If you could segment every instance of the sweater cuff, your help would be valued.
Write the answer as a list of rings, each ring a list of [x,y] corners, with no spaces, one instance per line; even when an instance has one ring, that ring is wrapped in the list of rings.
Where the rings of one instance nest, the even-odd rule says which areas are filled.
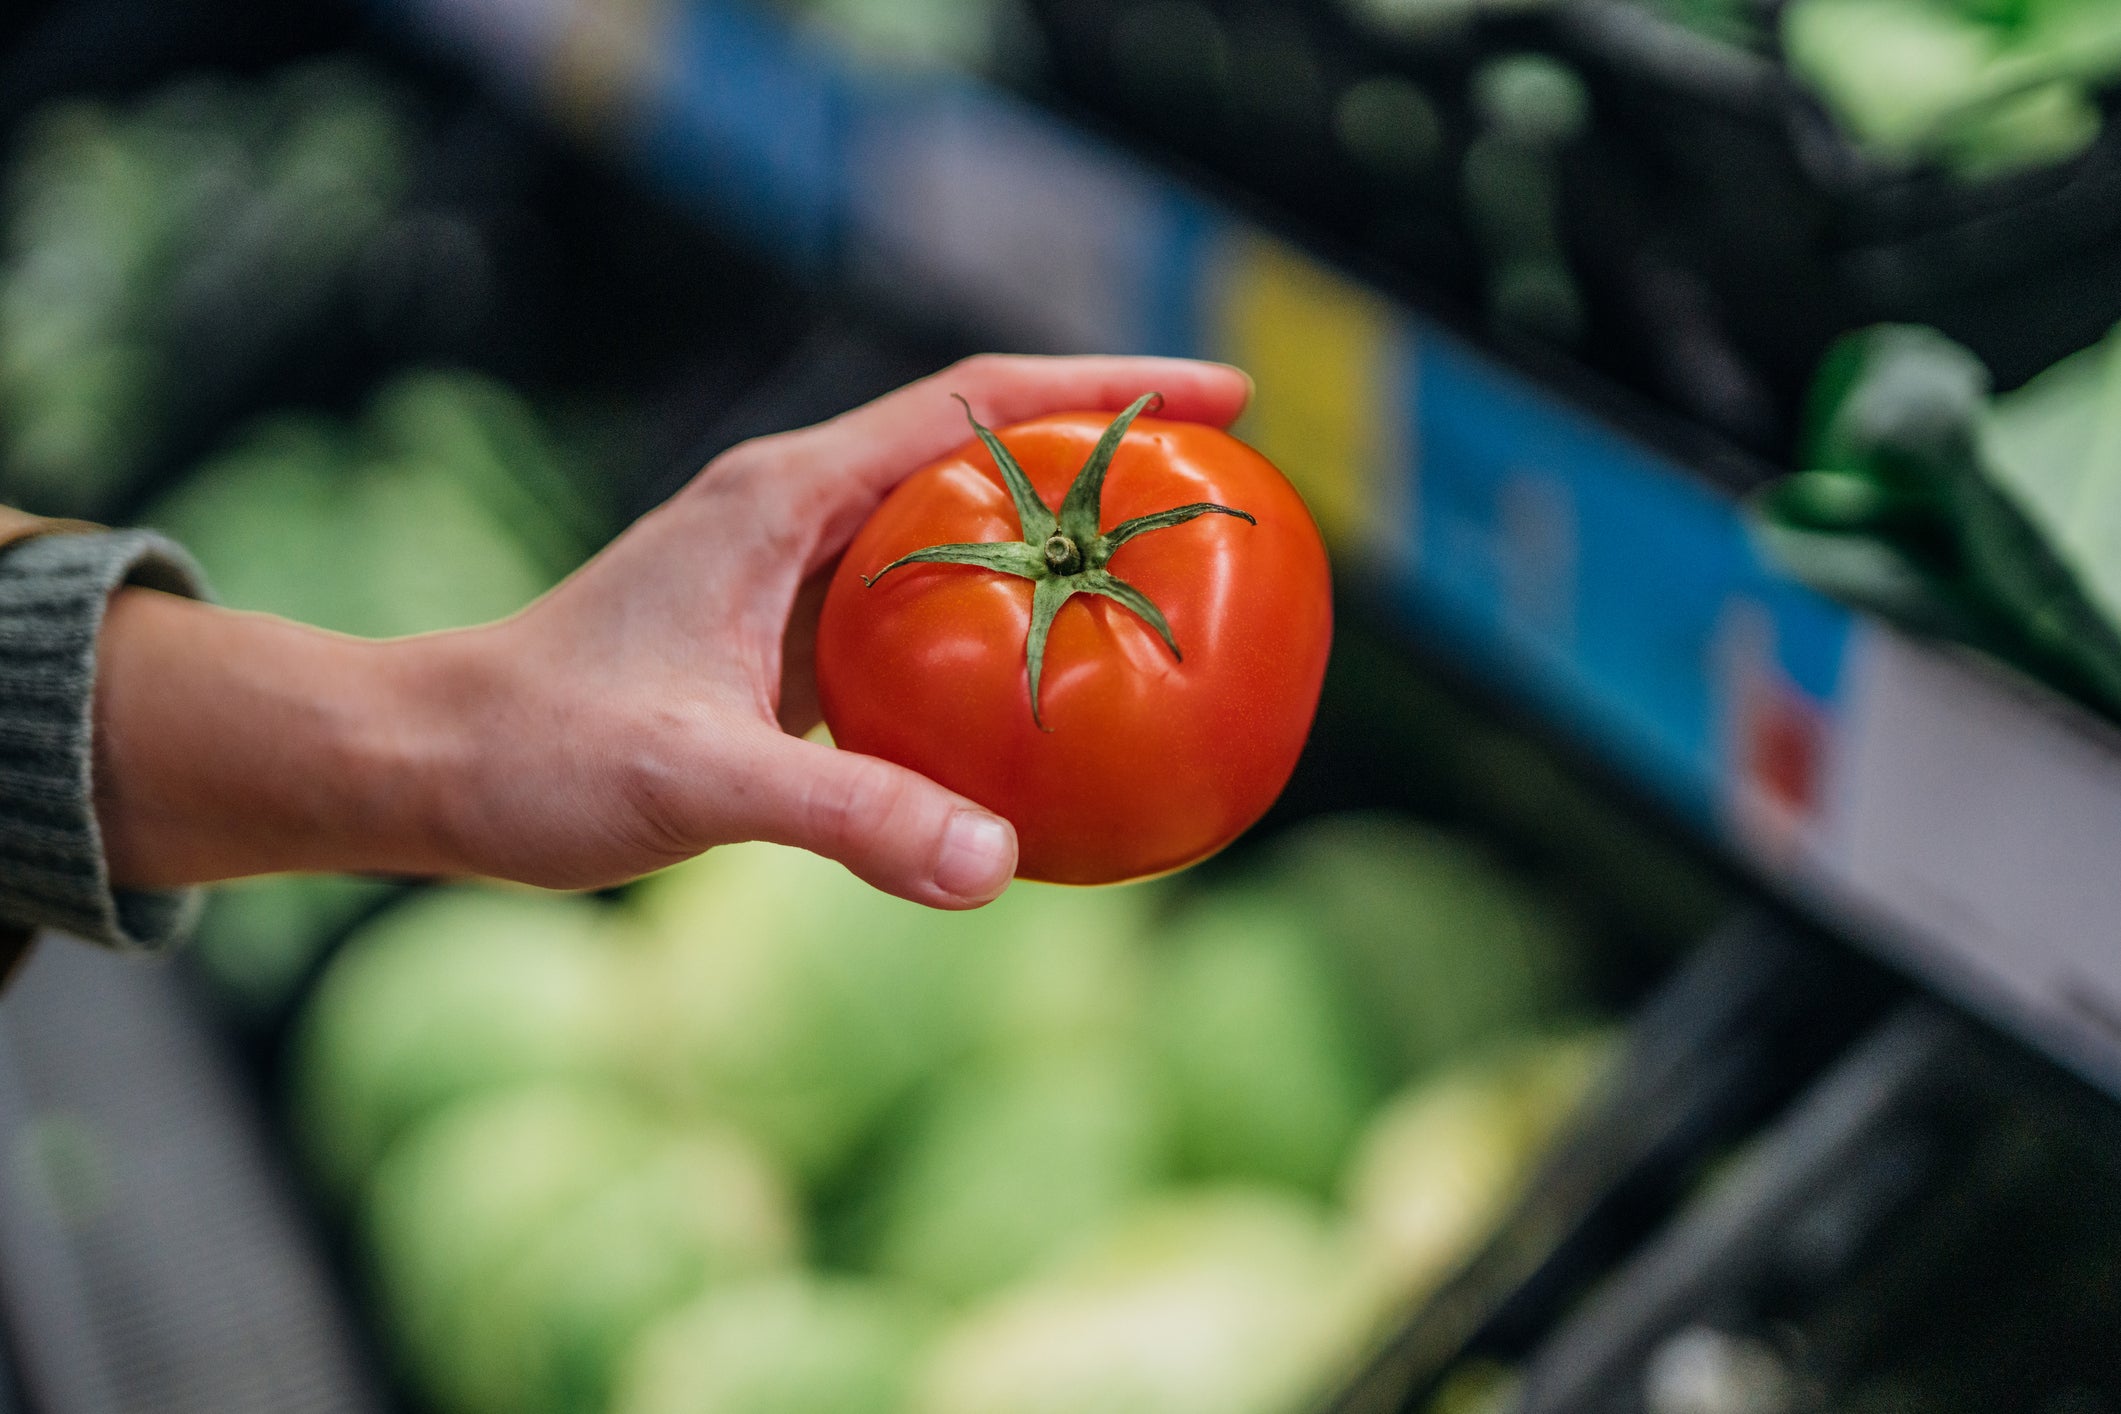
[[[191,597],[205,597],[204,576],[177,544],[153,532],[129,530],[86,534],[51,534],[19,544],[0,556],[0,919],[55,929],[124,949],[158,950],[184,937],[196,917],[197,892],[113,890],[95,812],[92,775],[93,688],[100,628],[112,591],[132,583]]]

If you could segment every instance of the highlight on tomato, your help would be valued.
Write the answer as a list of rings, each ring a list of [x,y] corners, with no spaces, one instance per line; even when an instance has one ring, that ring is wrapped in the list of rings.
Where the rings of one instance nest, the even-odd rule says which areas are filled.
[[[1288,781],[1315,716],[1332,634],[1331,594],[1325,546],[1299,494],[1267,459],[1221,429],[1143,415],[1161,402],[1152,392],[1108,422],[1101,413],[1061,413],[990,431],[965,409],[976,438],[900,483],[857,533],[829,586],[818,631],[817,678],[825,720],[839,746],[908,766],[1011,820],[1019,838],[1019,877],[1079,885],[1117,882],[1173,871],[1217,852],[1262,816]]]

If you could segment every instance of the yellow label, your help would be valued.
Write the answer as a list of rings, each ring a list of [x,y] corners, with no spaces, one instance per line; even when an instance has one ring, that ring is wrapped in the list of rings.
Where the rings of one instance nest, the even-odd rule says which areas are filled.
[[[1392,514],[1381,493],[1397,450],[1394,375],[1398,344],[1392,306],[1384,297],[1282,241],[1247,233],[1227,248],[1216,287],[1217,305],[1211,323],[1218,356],[1247,370],[1257,384],[1256,397],[1235,431],[1279,466],[1303,495],[1327,539],[1338,547],[1357,547],[1381,532],[1379,518]]]

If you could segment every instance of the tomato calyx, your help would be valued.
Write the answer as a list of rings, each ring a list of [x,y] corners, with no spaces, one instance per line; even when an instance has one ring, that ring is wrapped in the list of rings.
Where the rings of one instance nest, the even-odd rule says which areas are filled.
[[[1152,392],[1138,399],[1109,424],[1066,493],[1058,512],[1047,506],[1019,464],[994,432],[980,423],[963,397],[958,398],[976,435],[992,455],[1018,512],[1021,540],[934,545],[905,555],[862,579],[870,588],[892,571],[908,564],[943,563],[971,565],[1032,580],[1034,587],[1031,619],[1025,643],[1033,722],[1042,731],[1050,731],[1040,716],[1040,682],[1046,643],[1059,609],[1075,594],[1090,594],[1116,601],[1147,623],[1179,662],[1184,657],[1160,608],[1139,589],[1111,574],[1106,566],[1119,547],[1140,534],[1175,526],[1208,514],[1220,514],[1258,524],[1248,512],[1216,503],[1198,502],[1131,519],[1106,532],[1100,531],[1102,494],[1107,472],[1129,426],[1146,410],[1162,404],[1161,394]]]

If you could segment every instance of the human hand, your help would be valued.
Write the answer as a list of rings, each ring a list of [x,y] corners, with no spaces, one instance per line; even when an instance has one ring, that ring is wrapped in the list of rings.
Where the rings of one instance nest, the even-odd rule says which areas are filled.
[[[940,907],[972,907],[1000,893],[1015,868],[1014,831],[1000,818],[909,770],[800,739],[818,718],[808,650],[825,574],[877,502],[903,477],[967,440],[958,394],[991,426],[1070,409],[1117,410],[1151,387],[1164,394],[1163,416],[1228,425],[1250,394],[1244,375],[1221,365],[1163,359],[984,357],[969,360],[829,422],[732,448],[560,586],[515,617],[476,629],[373,644],[131,589],[117,595],[105,627],[97,693],[97,804],[116,883],[165,885],[292,869],[488,875],[561,889],[614,884],[728,841],[760,838],[816,850],[883,890]]]

